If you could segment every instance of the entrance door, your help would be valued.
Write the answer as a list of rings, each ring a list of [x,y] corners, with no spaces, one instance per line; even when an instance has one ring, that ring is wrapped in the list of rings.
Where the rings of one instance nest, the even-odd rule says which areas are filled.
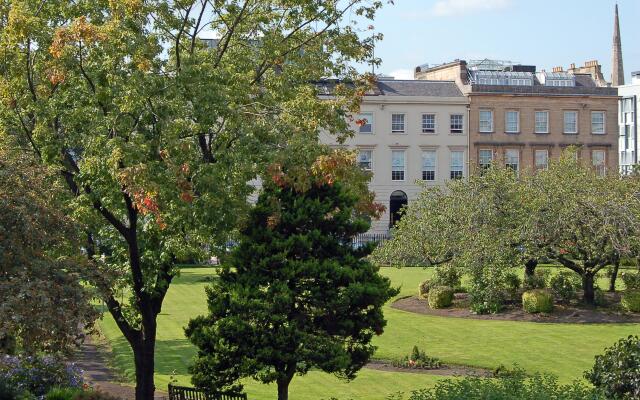
[[[399,190],[393,192],[390,197],[389,209],[390,213],[390,227],[392,227],[400,220],[401,216],[401,210],[408,202],[407,196],[405,192]]]

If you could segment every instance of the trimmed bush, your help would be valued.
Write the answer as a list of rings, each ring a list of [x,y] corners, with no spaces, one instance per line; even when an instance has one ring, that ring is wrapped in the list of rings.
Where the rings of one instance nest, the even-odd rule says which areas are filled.
[[[606,349],[604,354],[596,356],[594,366],[592,370],[585,373],[585,378],[589,380],[595,387],[602,390],[607,398],[618,399],[640,399],[640,377],[638,373],[640,370],[640,339],[636,336],[630,336],[620,340],[611,347]]]
[[[525,292],[522,297],[522,302],[524,311],[528,313],[540,313],[538,312],[548,313],[553,310],[553,297],[548,291],[540,289],[536,289]]]
[[[627,290],[640,290],[640,273],[633,273],[625,271],[620,276],[625,286],[626,291]]]
[[[454,292],[452,288],[447,286],[438,286],[433,288],[429,291],[428,298],[428,302],[430,307],[434,309],[439,309],[448,307],[452,304],[454,296]]]
[[[577,292],[581,287],[581,282],[578,276],[574,272],[562,271],[550,278],[549,283],[550,288],[554,295],[563,301],[567,303],[576,297]]]
[[[631,312],[640,312],[640,290],[628,290],[623,293],[621,300],[621,303],[624,309]]]

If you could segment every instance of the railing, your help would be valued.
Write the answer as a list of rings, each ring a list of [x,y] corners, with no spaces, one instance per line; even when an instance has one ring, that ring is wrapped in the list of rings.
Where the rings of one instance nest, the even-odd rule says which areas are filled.
[[[379,244],[392,238],[388,233],[378,233],[376,234],[360,234],[353,238],[352,243],[354,248],[358,248],[363,246],[369,243],[374,243]]]
[[[170,384],[168,386],[169,400],[247,400],[247,394],[242,394],[227,392],[221,392],[209,393],[190,387],[175,386]]]

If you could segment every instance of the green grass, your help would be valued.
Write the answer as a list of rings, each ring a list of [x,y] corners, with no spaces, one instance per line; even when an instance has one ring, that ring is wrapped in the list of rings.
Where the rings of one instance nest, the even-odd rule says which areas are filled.
[[[374,340],[379,349],[374,357],[388,359],[407,355],[415,344],[426,350],[427,354],[441,358],[443,362],[493,368],[501,364],[510,366],[516,363],[529,372],[548,372],[557,375],[565,382],[580,378],[583,371],[592,366],[594,356],[620,338],[640,331],[640,324],[602,324],[598,325],[552,324],[448,318],[413,314],[393,309],[386,305],[385,312],[388,324],[384,334]],[[204,291],[207,280],[216,271],[211,268],[186,268],[172,284],[159,317],[158,340],[156,351],[156,387],[164,389],[172,376],[181,384],[190,384],[187,368],[195,354],[195,350],[184,336],[184,329],[189,319],[206,311]],[[346,383],[330,375],[314,371],[303,377],[294,377],[290,391],[292,398],[306,400],[336,397],[342,399],[384,399],[388,394],[431,386],[440,378],[424,374],[383,372],[364,369],[354,381]],[[114,365],[127,381],[133,381],[134,373],[131,353],[110,316],[106,315],[99,325],[112,349]],[[430,276],[431,271],[420,268],[383,268],[382,273],[390,278],[395,286],[401,286],[400,296],[412,295],[416,292],[418,283]],[[275,398],[276,386],[246,381],[246,388],[250,399]],[[606,287],[606,280],[602,280],[599,285]]]

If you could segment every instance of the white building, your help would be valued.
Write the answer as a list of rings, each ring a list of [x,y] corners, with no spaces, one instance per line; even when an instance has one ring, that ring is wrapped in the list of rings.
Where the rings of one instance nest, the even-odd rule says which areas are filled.
[[[640,96],[640,71],[632,72],[632,80],[631,84],[618,86],[618,94],[620,97],[618,110],[619,134],[619,157],[620,171],[623,173],[628,173],[632,170],[633,166],[639,163],[638,156],[639,149],[637,120],[638,110],[638,103]]]
[[[377,83],[377,89],[366,95],[361,106],[361,113],[354,117],[353,128],[356,134],[342,146],[358,149],[358,159],[361,166],[374,172],[370,187],[376,195],[376,201],[386,206],[386,212],[381,219],[373,222],[371,233],[386,233],[391,225],[398,219],[398,211],[405,204],[412,201],[422,189],[421,183],[428,185],[443,185],[447,180],[465,177],[468,173],[468,101],[453,81],[402,80],[382,80]],[[320,141],[338,147],[334,137],[322,133]],[[359,120],[366,123],[355,124]]]

